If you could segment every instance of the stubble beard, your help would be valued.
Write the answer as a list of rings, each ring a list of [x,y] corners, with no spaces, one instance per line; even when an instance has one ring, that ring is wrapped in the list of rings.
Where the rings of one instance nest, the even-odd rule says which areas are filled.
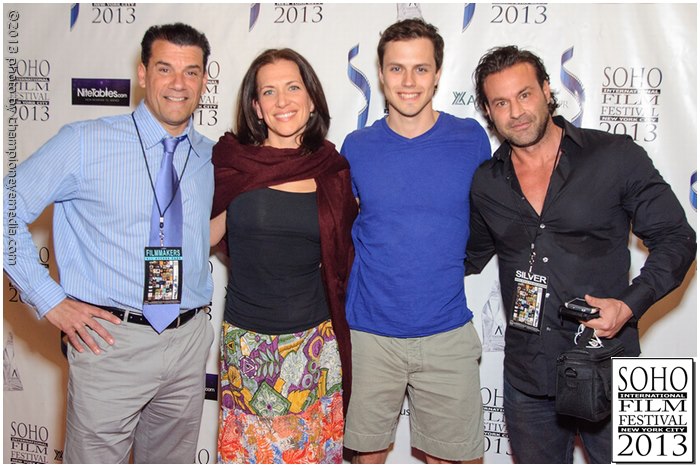
[[[548,114],[543,120],[541,124],[537,127],[537,131],[534,139],[522,140],[516,140],[510,137],[506,138],[510,145],[514,147],[521,148],[525,148],[533,146],[539,143],[544,137],[547,131],[548,126],[550,118]]]

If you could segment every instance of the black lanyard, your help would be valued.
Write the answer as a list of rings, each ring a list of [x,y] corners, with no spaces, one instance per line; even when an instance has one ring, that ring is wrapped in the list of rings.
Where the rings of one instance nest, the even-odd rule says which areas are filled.
[[[131,115],[138,136],[150,183],[154,196],[157,208],[159,212],[161,230],[163,226],[165,214],[171,205],[178,191],[188,163],[192,149],[192,145],[190,141],[190,145],[185,163],[179,177],[172,197],[164,210],[161,210],[160,204],[157,196],[154,182],[148,165],[147,158],[141,135],[133,113]]]
[[[553,177],[561,155],[565,132],[564,128],[562,128],[562,133],[559,145],[556,154],[555,159],[547,189],[541,213],[538,215],[536,230],[533,237],[528,230],[521,211],[520,204],[516,198],[517,211],[523,228],[527,236],[532,238],[530,246],[531,250],[529,261],[529,272],[532,273],[532,269],[534,265],[536,254],[536,241],[542,229],[540,228],[545,212],[545,208],[550,207],[545,203],[549,197],[549,192],[551,188]],[[510,157],[510,161],[513,168],[514,175],[516,175],[512,159],[512,149],[511,147]]]

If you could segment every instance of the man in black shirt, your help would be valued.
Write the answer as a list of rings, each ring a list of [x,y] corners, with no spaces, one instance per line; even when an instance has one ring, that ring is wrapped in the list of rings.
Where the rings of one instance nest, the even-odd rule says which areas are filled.
[[[687,222],[682,207],[645,152],[627,136],[577,128],[561,117],[551,117],[557,107],[545,68],[538,56],[513,46],[491,49],[481,60],[474,73],[478,103],[488,122],[505,140],[492,159],[481,165],[474,176],[471,193],[471,232],[467,254],[467,274],[478,272],[497,254],[502,295],[510,322],[505,334],[504,387],[504,409],[513,453],[518,463],[571,463],[574,437],[579,432],[591,463],[611,463],[611,420],[591,424],[571,417],[556,416],[554,402],[557,355],[571,348],[579,323],[559,318],[558,309],[564,302],[580,296],[600,311],[600,317],[584,322],[602,338],[618,338],[625,347],[625,356],[638,356],[640,349],[636,323],[649,307],[681,283],[696,254],[695,232]],[[630,226],[650,252],[640,275],[629,282],[630,255],[628,247]]]

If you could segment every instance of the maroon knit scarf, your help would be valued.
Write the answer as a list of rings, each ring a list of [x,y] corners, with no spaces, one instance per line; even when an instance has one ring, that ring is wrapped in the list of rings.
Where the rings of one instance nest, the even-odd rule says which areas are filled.
[[[212,218],[224,211],[235,197],[242,193],[259,188],[306,179],[314,179],[349,169],[347,161],[338,154],[333,144],[327,141],[314,153],[304,156],[299,149],[280,149],[262,146],[241,145],[232,133],[226,132],[213,149],[212,161],[215,167],[215,189]],[[324,201],[331,203],[340,201],[339,199],[329,199]],[[328,193],[332,195],[341,193]]]

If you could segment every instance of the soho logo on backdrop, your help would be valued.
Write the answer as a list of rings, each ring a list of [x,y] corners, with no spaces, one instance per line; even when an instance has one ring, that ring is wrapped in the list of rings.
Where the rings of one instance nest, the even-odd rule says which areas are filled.
[[[695,361],[691,358],[613,358],[612,407],[613,462],[626,463],[695,463]]]
[[[218,124],[218,113],[219,109],[218,92],[220,83],[219,78],[221,71],[221,64],[217,61],[210,60],[207,65],[207,72],[208,80],[194,117],[196,123],[201,126],[213,127]]]
[[[660,115],[659,109],[663,78],[663,72],[659,67],[646,65],[636,66],[607,66],[603,68],[602,73],[600,128],[604,131],[615,134],[625,134],[630,136],[638,143],[652,143],[657,140]]]
[[[48,447],[49,431],[47,427],[36,424],[13,420],[10,424],[9,437],[10,445],[9,459],[10,463],[47,463],[48,459]]]
[[[504,455],[511,455],[509,440],[504,414],[502,388],[493,386],[495,387],[481,387],[481,394],[483,407],[484,427],[484,448],[485,452]]]
[[[44,122],[50,119],[50,84],[51,64],[47,59],[33,58],[31,59],[18,59],[12,69],[15,77],[14,88],[14,101],[16,105],[17,117],[22,121],[37,121]]]

